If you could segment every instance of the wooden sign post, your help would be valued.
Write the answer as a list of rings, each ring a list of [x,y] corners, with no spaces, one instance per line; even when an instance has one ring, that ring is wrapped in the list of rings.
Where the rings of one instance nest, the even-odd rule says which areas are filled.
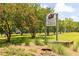
[[[47,28],[47,26],[56,26],[56,41],[58,41],[58,13],[49,13],[46,18],[46,23],[45,27]],[[46,28],[45,30],[45,38],[46,36]]]
[[[58,14],[56,14],[56,41],[58,41]]]

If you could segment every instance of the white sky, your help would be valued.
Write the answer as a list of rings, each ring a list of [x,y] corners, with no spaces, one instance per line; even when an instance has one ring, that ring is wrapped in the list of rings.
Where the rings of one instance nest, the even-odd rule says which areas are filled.
[[[65,5],[64,3],[56,3],[55,10],[57,12],[74,12],[75,10],[73,7]]]

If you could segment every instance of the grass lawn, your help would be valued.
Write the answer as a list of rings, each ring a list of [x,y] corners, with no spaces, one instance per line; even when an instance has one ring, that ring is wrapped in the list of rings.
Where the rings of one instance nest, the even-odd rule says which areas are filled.
[[[71,33],[63,33],[59,35],[59,40],[72,40],[76,42],[78,42],[79,40],[79,32],[73,32]]]
[[[79,42],[79,32],[72,32],[68,33],[63,33],[58,35],[58,40],[61,41],[70,41]],[[47,37],[50,39],[51,40],[56,40],[56,35],[52,35]]]
[[[60,39],[58,40],[72,40],[76,42],[77,41],[79,41],[79,32],[71,32],[69,33],[65,33],[59,34],[58,38]],[[12,35],[11,39],[12,38],[25,37],[31,38],[30,37],[32,36],[29,34],[23,34],[22,36],[19,34],[12,34]],[[45,37],[44,33],[39,34],[39,32],[36,36],[37,39],[44,39]],[[50,40],[55,40],[56,39],[56,35],[54,35],[51,33],[49,34],[51,35],[46,37]],[[7,38],[3,36],[5,35],[1,36],[0,34],[0,39],[4,39]]]

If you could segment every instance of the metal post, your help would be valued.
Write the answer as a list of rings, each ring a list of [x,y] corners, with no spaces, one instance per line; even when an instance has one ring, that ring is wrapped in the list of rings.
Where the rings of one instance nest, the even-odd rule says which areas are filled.
[[[58,14],[56,12],[56,41],[58,41]]]

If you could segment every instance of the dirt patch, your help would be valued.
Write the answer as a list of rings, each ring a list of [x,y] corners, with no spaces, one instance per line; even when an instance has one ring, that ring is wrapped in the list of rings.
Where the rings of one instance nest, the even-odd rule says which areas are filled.
[[[11,50],[11,53],[17,52],[18,53],[17,55],[20,53],[21,54],[23,55],[23,54],[30,54],[34,56],[55,56],[55,55],[58,55],[52,51],[43,51],[42,49],[44,48],[48,48],[47,46],[37,46],[37,45],[31,45],[31,46],[11,45],[5,48],[0,48],[0,55],[3,55],[8,53],[8,51],[5,51],[6,50],[6,48],[10,48],[10,49],[8,49],[10,51],[10,49],[14,49],[14,50]],[[16,48],[19,49],[19,51],[17,50],[17,51],[15,51]],[[16,53],[15,53],[16,56]],[[10,47],[11,47],[11,48]],[[7,53],[6,53],[7,52]]]

